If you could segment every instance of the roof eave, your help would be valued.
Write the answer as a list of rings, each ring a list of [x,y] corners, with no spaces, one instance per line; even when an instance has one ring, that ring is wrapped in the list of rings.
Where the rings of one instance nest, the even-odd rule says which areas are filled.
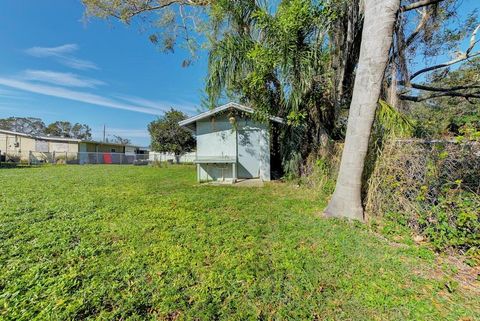
[[[230,108],[233,108],[252,114],[255,112],[253,108],[249,107],[233,102],[230,102],[226,104],[205,112],[199,114],[195,116],[189,118],[178,123],[179,125],[188,129],[191,130],[193,129],[187,127],[188,125],[193,124],[197,121],[216,114]],[[282,118],[274,116],[269,116],[269,120],[282,124],[284,123]]]
[[[129,147],[140,148],[140,147],[136,145],[126,144],[122,144],[110,142],[101,142],[97,141],[81,140],[80,143],[86,143],[102,145],[118,146]]]

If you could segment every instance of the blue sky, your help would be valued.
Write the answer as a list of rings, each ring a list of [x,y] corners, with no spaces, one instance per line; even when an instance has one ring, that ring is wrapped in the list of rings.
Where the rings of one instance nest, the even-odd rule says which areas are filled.
[[[107,128],[107,134],[130,138],[134,143],[145,146],[150,143],[146,128],[147,124],[172,106],[189,114],[195,114],[199,109],[207,67],[205,53],[191,67],[183,68],[180,63],[189,55],[179,49],[173,54],[163,54],[148,41],[148,33],[141,33],[138,27],[129,27],[114,21],[92,20],[86,23],[82,20],[84,10],[80,0],[2,0],[0,4],[0,118],[12,116],[29,116],[42,118],[46,123],[58,120],[65,120],[87,124],[92,127],[94,138],[101,139],[104,124]],[[480,6],[480,0],[464,0],[459,10],[466,13]]]
[[[104,123],[107,128],[107,134],[131,138],[134,143],[148,146],[149,140],[146,125],[172,106],[189,114],[195,114],[200,104],[206,69],[206,60],[204,56],[187,69],[180,66],[188,54],[180,50],[172,54],[164,54],[148,41],[148,34],[140,32],[138,27],[129,27],[113,21],[92,20],[87,23],[83,21],[83,5],[77,0],[53,0],[31,1],[3,0],[0,4],[0,118],[12,116],[25,116],[40,117],[48,123],[57,120],[85,123],[92,127],[94,138],[100,138]]]

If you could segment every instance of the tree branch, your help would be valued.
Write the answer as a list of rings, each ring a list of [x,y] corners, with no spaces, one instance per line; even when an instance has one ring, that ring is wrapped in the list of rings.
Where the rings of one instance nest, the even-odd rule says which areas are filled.
[[[469,59],[480,55],[480,52],[476,52],[476,53],[468,55],[465,53],[460,54],[458,57],[448,62],[447,62],[433,66],[428,67],[420,70],[416,72],[411,76],[410,80],[412,80],[416,77],[426,72],[431,71],[438,69],[447,67],[458,63]]]
[[[405,42],[405,46],[408,47],[411,45],[416,38],[420,32],[425,26],[428,20],[430,15],[428,11],[424,9],[419,13],[423,16],[422,17],[418,24],[416,28],[408,37]]]
[[[135,16],[142,13],[146,12],[159,10],[165,8],[174,4],[184,5],[197,6],[203,6],[208,4],[210,2],[207,0],[161,0],[163,1],[159,1],[158,5],[151,6],[147,4],[140,8],[136,8],[136,10],[129,13],[127,19],[130,19]]]
[[[480,23],[474,30],[471,37],[470,41],[470,45],[466,52],[467,56],[470,53],[478,42],[477,40],[476,42],[476,35],[477,33],[480,29]]]
[[[455,86],[448,88],[435,87],[424,85],[419,84],[411,83],[411,87],[416,89],[428,91],[437,92],[452,92],[460,90],[476,89],[480,89],[480,85],[465,85]]]
[[[445,0],[421,0],[414,3],[407,5],[403,6],[401,9],[402,12],[404,12],[412,10],[426,6],[435,4],[439,3]]]
[[[476,41],[476,35],[480,29],[480,23],[474,30],[471,36],[469,48],[463,53],[461,51],[456,58],[450,61],[440,64],[424,68],[412,74],[409,80],[413,80],[416,77],[426,72],[432,71],[438,69],[447,67],[469,59],[480,55],[480,51],[474,52],[476,53],[471,53],[478,41]]]
[[[111,16],[128,23],[135,16],[148,12],[160,10],[176,4],[194,6],[207,6],[213,0],[146,0],[142,1],[138,0],[130,0],[123,2],[118,2],[110,3],[113,1],[107,0],[82,0],[87,9],[87,13],[96,16]]]
[[[424,96],[420,96],[402,95],[401,94],[399,98],[402,100],[415,102],[419,102],[424,101],[430,99],[442,97],[462,97],[467,99],[469,98],[473,98],[480,99],[480,92],[471,93],[451,92],[443,92],[441,93],[436,93]]]

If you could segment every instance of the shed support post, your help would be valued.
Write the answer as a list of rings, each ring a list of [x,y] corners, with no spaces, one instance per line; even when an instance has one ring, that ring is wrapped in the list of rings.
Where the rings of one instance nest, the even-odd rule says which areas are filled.
[[[201,182],[200,175],[200,164],[197,164],[197,182],[199,183]]]
[[[232,163],[232,175],[233,183],[235,183],[237,179],[237,168],[236,163]]]

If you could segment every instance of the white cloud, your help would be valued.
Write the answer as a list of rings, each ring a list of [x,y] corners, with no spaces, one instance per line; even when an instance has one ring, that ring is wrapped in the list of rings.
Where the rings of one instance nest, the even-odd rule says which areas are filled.
[[[116,95],[115,97],[124,101],[131,103],[136,104],[154,109],[165,112],[170,110],[172,108],[184,111],[195,111],[196,109],[192,103],[186,102],[169,102],[155,101],[143,98],[131,96],[123,95]]]
[[[164,113],[160,110],[147,106],[128,104],[120,101],[90,93],[72,90],[60,87],[31,83],[24,81],[0,77],[0,85],[29,92],[71,100],[100,106],[136,112],[154,115],[159,115]]]
[[[141,105],[147,107],[164,112],[170,110],[169,106],[163,103],[150,100],[138,97],[123,95],[116,95],[115,97],[124,101],[138,105]]]
[[[22,76],[23,79],[44,82],[62,86],[73,87],[89,88],[93,88],[99,85],[104,85],[104,82],[96,79],[84,78],[76,74],[70,73],[65,73],[57,72],[46,70],[25,70]]]
[[[61,46],[55,47],[33,47],[26,50],[27,53],[33,56],[40,57],[60,56],[75,52],[80,48],[77,44],[66,44]]]
[[[90,69],[99,69],[94,63],[90,61],[77,58],[72,55],[75,52],[80,48],[77,44],[66,44],[61,46],[55,47],[34,47],[30,48],[25,51],[29,55],[40,58],[45,58],[52,57],[62,64],[72,68],[81,70]]]

